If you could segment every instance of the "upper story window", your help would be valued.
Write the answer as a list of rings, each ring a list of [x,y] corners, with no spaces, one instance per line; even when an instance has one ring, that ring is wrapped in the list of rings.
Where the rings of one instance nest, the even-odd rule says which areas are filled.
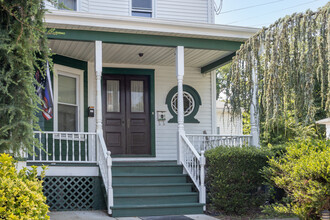
[[[132,16],[147,17],[152,17],[152,0],[132,0]]]
[[[59,9],[64,10],[70,10],[77,11],[77,0],[58,0],[59,5],[60,3]],[[60,6],[63,5],[67,8],[62,7]]]

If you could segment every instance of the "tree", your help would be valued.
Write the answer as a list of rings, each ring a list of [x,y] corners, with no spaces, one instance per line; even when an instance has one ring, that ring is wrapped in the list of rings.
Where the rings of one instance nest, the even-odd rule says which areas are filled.
[[[27,1],[23,0],[0,0],[0,152],[10,149],[15,153],[22,149],[28,149],[31,153],[33,141],[33,130],[39,128],[36,114],[40,100],[35,92],[35,87],[36,81],[33,77],[37,68],[43,73],[45,70],[45,64],[49,57],[50,53],[47,41],[47,30],[43,22],[44,15],[46,10],[43,0],[31,0]]]
[[[315,12],[309,10],[304,13],[295,14],[280,19],[268,27],[263,29],[253,36],[236,52],[236,56],[233,59],[231,71],[227,77],[227,95],[231,108],[234,113],[239,113],[242,106],[248,112],[250,107],[253,89],[252,76],[253,71],[257,73],[258,79],[258,89],[257,94],[258,106],[260,114],[260,120],[265,132],[273,132],[273,134],[286,133],[290,123],[292,123],[292,118],[296,126],[305,126],[314,122],[317,117],[323,117],[330,114],[330,88],[329,84],[330,78],[330,24],[329,20],[330,4],[329,3]]]

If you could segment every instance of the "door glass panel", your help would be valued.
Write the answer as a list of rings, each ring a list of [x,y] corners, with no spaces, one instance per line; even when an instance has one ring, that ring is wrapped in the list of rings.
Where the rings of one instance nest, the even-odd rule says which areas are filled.
[[[120,95],[119,80],[107,80],[107,112],[120,112]]]
[[[58,104],[58,131],[77,131],[77,110],[77,106],[72,106],[60,104]]]
[[[76,78],[66,76],[62,75],[58,75],[58,102],[70,104],[77,104],[76,101]]]
[[[144,95],[143,87],[144,89],[143,82],[144,81],[138,81],[132,80],[131,83],[131,112],[144,112],[144,101],[143,93]]]

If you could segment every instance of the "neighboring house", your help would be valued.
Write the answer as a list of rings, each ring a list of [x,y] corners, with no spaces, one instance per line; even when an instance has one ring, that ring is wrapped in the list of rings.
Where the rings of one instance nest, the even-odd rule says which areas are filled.
[[[217,134],[224,135],[242,135],[243,133],[243,125],[242,116],[232,116],[228,107],[224,105],[226,103],[222,100],[218,99],[216,102],[216,106],[217,124]]]
[[[74,11],[55,9],[48,5],[51,10],[45,17],[47,27],[56,29],[64,34],[49,35],[49,46],[54,54],[54,72],[52,76],[54,99],[54,119],[39,122],[45,132],[36,132],[36,136],[43,145],[44,151],[36,150],[36,154],[28,158],[28,165],[49,164],[44,188],[50,208],[54,210],[68,210],[105,209],[114,216],[138,216],[201,213],[205,202],[204,169],[205,160],[202,152],[209,141],[208,135],[202,135],[205,130],[209,135],[216,134],[216,119],[215,68],[229,61],[235,52],[245,40],[255,33],[258,29],[214,24],[213,0],[183,0],[179,1],[167,0],[60,0]],[[242,135],[242,139],[250,137]]]

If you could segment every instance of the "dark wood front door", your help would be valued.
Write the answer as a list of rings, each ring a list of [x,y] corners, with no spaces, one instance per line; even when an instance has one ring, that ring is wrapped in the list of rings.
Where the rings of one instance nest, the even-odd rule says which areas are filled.
[[[151,155],[150,124],[150,105],[149,76],[121,75],[103,75],[103,112],[104,136],[107,147],[111,152],[112,155]]]

